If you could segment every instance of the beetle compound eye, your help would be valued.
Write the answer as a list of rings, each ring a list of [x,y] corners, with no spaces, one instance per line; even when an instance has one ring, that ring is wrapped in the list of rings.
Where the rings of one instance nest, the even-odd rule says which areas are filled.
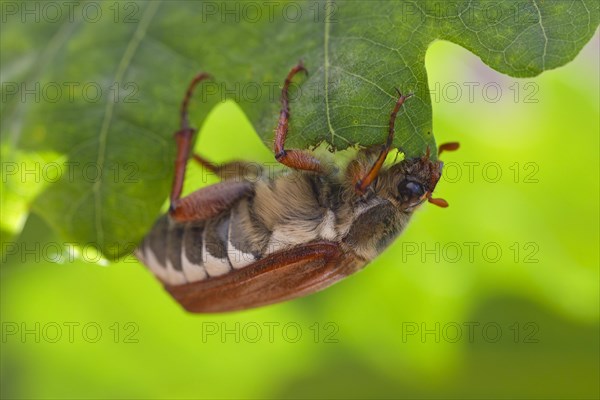
[[[421,184],[411,181],[405,180],[400,183],[398,188],[399,196],[404,200],[408,200],[416,198],[420,198],[425,192]]]

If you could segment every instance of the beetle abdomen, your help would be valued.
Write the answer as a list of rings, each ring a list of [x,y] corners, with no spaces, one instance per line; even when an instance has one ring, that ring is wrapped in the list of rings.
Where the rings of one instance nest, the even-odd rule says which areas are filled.
[[[252,199],[244,198],[226,212],[208,220],[180,223],[165,215],[159,218],[136,252],[137,257],[163,282],[174,285],[203,280],[212,277],[221,276],[235,269],[244,268],[277,249],[271,243],[274,236],[261,219],[255,215]]]
[[[204,221],[178,222],[166,215],[162,216],[156,223],[137,251],[137,256],[165,283],[176,285],[224,275],[233,270],[243,268],[268,255],[277,251],[318,240],[341,241],[343,232],[348,230],[350,221],[346,221],[343,228],[337,225],[337,216],[340,194],[338,186],[333,190],[329,184],[322,185],[321,190],[315,190],[314,175],[297,174],[292,177],[279,177],[273,181],[257,182],[252,196],[242,198],[228,210],[213,218]]]
[[[136,256],[159,278],[164,282],[179,284],[194,280],[202,280],[208,276],[203,262],[202,247],[202,237],[204,229],[204,224],[179,224],[172,221],[167,215],[163,215],[157,221],[136,252]]]
[[[167,214],[158,219],[150,233],[144,240],[138,249],[136,254],[152,271],[163,282],[174,285],[203,280],[209,278],[223,275],[234,269],[242,268],[254,262],[261,255],[246,252],[234,246],[230,239],[232,232],[236,231],[231,222],[233,212],[229,212],[218,217],[207,221],[179,223],[174,221]]]

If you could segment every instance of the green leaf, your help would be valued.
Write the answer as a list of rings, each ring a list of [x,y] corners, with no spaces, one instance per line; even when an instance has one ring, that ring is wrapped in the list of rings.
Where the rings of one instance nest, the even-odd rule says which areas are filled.
[[[491,1],[275,2],[120,2],[60,4],[2,2],[1,46],[2,92],[2,139],[3,165],[19,166],[20,157],[33,158],[27,153],[57,154],[62,173],[37,197],[33,208],[67,239],[83,244],[94,243],[109,256],[121,254],[138,241],[156,217],[170,187],[175,145],[171,135],[178,127],[178,108],[187,83],[198,70],[210,72],[216,80],[205,83],[192,102],[192,119],[198,127],[213,106],[227,98],[237,101],[266,145],[271,142],[278,115],[280,86],[290,68],[302,58],[311,75],[296,78],[292,94],[289,147],[310,148],[324,141],[336,150],[352,145],[371,146],[385,141],[390,112],[396,98],[395,88],[415,94],[397,116],[395,144],[410,157],[423,154],[427,147],[436,147],[432,131],[431,105],[424,60],[429,44],[438,39],[453,41],[473,52],[492,68],[515,77],[531,77],[571,61],[595,32],[600,18],[597,0],[548,1]],[[35,173],[48,182],[46,157]],[[8,209],[23,209],[9,204]]]

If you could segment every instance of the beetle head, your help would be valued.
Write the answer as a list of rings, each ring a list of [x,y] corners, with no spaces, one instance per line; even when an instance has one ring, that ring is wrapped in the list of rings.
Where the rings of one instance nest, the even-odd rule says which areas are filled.
[[[443,162],[436,160],[431,160],[429,147],[426,153],[423,157],[408,159],[404,160],[390,168],[389,174],[391,189],[392,193],[402,209],[411,210],[420,205],[426,200],[440,207],[447,207],[448,203],[445,200],[437,198],[432,198],[432,194],[442,174]]]

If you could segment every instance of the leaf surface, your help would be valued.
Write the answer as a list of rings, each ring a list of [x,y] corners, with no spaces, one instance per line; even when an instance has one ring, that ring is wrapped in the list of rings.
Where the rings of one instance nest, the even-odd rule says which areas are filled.
[[[529,1],[463,1],[225,2],[134,2],[78,3],[70,9],[62,4],[60,15],[36,2],[37,14],[26,13],[25,3],[3,2],[1,35],[2,103],[2,143],[3,165],[12,168],[31,154],[58,154],[59,179],[48,179],[47,156],[38,166],[38,174],[47,184],[32,207],[66,238],[82,245],[93,243],[110,257],[124,253],[142,237],[156,217],[170,187],[175,149],[172,133],[178,128],[178,108],[188,81],[199,71],[208,71],[216,78],[204,84],[192,101],[191,118],[199,128],[212,106],[226,99],[236,100],[266,144],[271,143],[278,116],[280,87],[289,69],[301,59],[311,74],[297,77],[291,92],[290,148],[310,148],[324,141],[337,150],[353,145],[370,146],[385,141],[390,112],[397,97],[395,89],[416,94],[402,108],[396,121],[395,145],[411,157],[423,154],[428,146],[434,148],[430,97],[424,59],[429,45],[435,40],[449,40],[470,50],[495,70],[516,77],[531,77],[571,61],[595,32],[600,19],[597,0]],[[3,168],[3,192],[9,193],[21,185],[23,176]],[[15,209],[15,196],[3,195],[3,212]],[[21,196],[28,203],[33,196]]]

